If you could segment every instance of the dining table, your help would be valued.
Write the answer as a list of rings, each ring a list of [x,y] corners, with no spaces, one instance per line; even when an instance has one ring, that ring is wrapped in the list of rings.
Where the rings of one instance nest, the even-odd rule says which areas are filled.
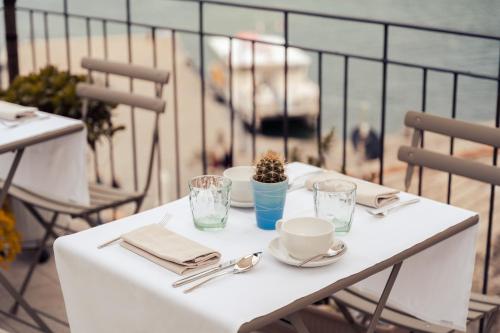
[[[34,117],[12,121],[0,121],[0,208],[4,205],[12,185],[19,187],[34,193],[64,201],[85,204],[89,202],[86,167],[86,135],[85,126],[82,121],[48,113],[37,111]],[[38,313],[26,300],[23,295],[23,291],[17,290],[0,269],[0,284],[26,312],[42,331],[51,333],[51,330],[41,318]],[[16,227],[19,231],[19,225],[24,223],[24,230],[20,231],[22,236],[36,228],[41,228],[34,219],[28,220],[24,214],[21,219],[16,210]]]
[[[222,231],[206,232],[196,229],[193,224],[188,197],[183,197],[173,202],[84,231],[58,238],[54,245],[56,263],[71,332],[184,332],[209,333],[252,332],[285,317],[301,332],[308,332],[300,317],[300,310],[347,287],[356,288],[380,299],[368,330],[372,333],[385,304],[390,305],[428,322],[465,331],[469,295],[471,291],[479,217],[475,212],[421,197],[419,202],[390,212],[386,217],[370,215],[365,206],[355,205],[351,232],[339,237],[347,246],[347,250],[340,260],[330,265],[312,268],[291,266],[277,260],[268,249],[268,245],[279,236],[275,230],[262,230],[257,227],[254,208],[230,208],[226,227]],[[216,279],[187,294],[172,285],[180,276],[116,244],[98,250],[99,245],[137,228],[160,221],[166,212],[172,215],[165,228],[220,252],[222,262],[259,251],[263,252],[261,262],[249,272]],[[314,216],[313,193],[300,186],[287,194],[283,218]],[[301,163],[290,163],[287,168],[294,177],[309,173],[312,167]],[[400,191],[399,200],[411,200],[418,196]]]

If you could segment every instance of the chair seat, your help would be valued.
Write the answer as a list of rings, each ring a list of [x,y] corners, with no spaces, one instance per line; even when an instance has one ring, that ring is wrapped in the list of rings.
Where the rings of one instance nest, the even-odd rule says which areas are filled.
[[[11,184],[9,191],[9,195],[19,200],[40,208],[61,213],[70,215],[74,217],[82,216],[94,211],[98,211],[104,209],[117,207],[124,204],[136,201],[141,198],[142,194],[137,192],[127,192],[104,185],[89,183],[90,205],[82,205],[74,203],[61,201],[35,193],[21,187]],[[3,181],[0,180],[0,188],[3,188]]]
[[[416,318],[402,311],[386,306],[381,315],[380,320],[388,322],[410,330],[433,333],[439,333],[450,332],[454,330],[437,325],[431,324]],[[374,313],[378,300],[368,295],[347,289],[336,293],[331,297],[337,302],[346,306],[365,313],[370,314]],[[500,301],[500,298],[495,296],[491,297],[479,294],[474,294],[469,304],[468,322],[478,320],[498,310],[500,303],[494,303]]]
[[[89,186],[89,190],[91,206],[93,208],[100,208],[104,206],[112,205],[116,207],[118,203],[122,204],[135,201],[143,195],[137,192],[130,192],[124,191],[120,189],[114,188],[107,185],[92,183]]]

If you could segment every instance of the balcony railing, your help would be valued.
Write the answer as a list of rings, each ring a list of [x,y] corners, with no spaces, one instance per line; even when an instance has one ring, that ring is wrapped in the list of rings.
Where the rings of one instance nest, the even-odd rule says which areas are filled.
[[[171,68],[172,78],[168,102],[173,112],[174,161],[173,166],[167,170],[174,175],[176,196],[180,196],[182,192],[181,174],[185,163],[181,162],[182,144],[179,139],[179,124],[180,100],[178,75],[179,57],[179,40],[181,36],[192,36],[197,39],[197,70],[201,85],[190,89],[199,89],[201,100],[199,113],[201,125],[200,156],[199,160],[201,172],[206,173],[208,169],[207,116],[207,97],[208,91],[206,38],[224,37],[230,45],[226,70],[229,74],[227,107],[229,111],[228,123],[229,129],[229,165],[235,163],[235,123],[237,119],[234,106],[232,46],[237,41],[250,43],[252,52],[251,65],[253,89],[252,114],[250,128],[252,159],[259,150],[257,139],[255,89],[255,48],[259,45],[270,45],[282,48],[284,53],[283,93],[282,150],[285,157],[290,157],[290,131],[288,119],[289,105],[289,48],[296,48],[314,55],[319,92],[315,130],[316,150],[318,157],[322,155],[323,117],[326,112],[323,101],[325,95],[329,93],[324,88],[326,57],[331,57],[340,61],[342,68],[339,74],[342,84],[339,137],[341,141],[340,168],[342,172],[347,172],[348,148],[349,77],[351,69],[362,62],[379,64],[381,69],[379,131],[380,136],[378,166],[378,181],[384,184],[386,150],[389,68],[402,67],[421,72],[420,109],[425,112],[428,104],[428,78],[431,73],[441,73],[450,77],[452,82],[450,117],[456,118],[460,99],[458,85],[463,78],[496,83],[496,106],[490,110],[495,126],[500,126],[500,36],[394,22],[305,11],[207,0],[186,0],[181,2],[192,4],[192,8],[196,8],[197,28],[187,28],[168,25],[157,25],[134,21],[130,0],[123,0],[125,19],[118,19],[69,13],[67,0],[61,0],[63,11],[58,11],[15,6],[15,0],[4,0],[5,33],[7,49],[7,66],[10,79],[29,69],[20,68],[17,54],[18,40],[16,32],[21,16],[28,27],[27,40],[30,44],[33,70],[40,66],[39,51],[36,47],[36,39],[44,39],[44,60],[49,63],[54,52],[64,52],[66,61],[63,65],[69,70],[79,70],[72,67],[72,25],[79,21],[85,25],[87,55],[92,56],[93,35],[103,36],[103,58],[110,59],[108,45],[110,24],[123,26],[126,38],[126,58],[130,63],[134,63],[132,42],[135,28],[146,32],[151,38],[151,49],[142,52],[150,52],[153,66],[158,66],[157,37],[159,33],[168,33],[171,41]],[[439,35],[463,38],[464,43],[472,41],[486,41],[496,44],[499,51],[498,75],[492,75],[444,66],[428,65],[413,61],[397,59],[389,56],[392,31],[416,31]],[[381,35],[380,53],[376,56],[342,51],[323,46],[319,47],[305,46],[292,40],[291,20],[298,17],[327,22],[347,22],[379,31]],[[214,8],[232,8],[242,11],[272,13],[280,18],[283,41],[275,42],[245,37],[233,34],[213,32],[207,29],[207,19]],[[487,241],[485,254],[483,292],[488,289],[488,273],[492,235],[491,233],[494,214],[495,189],[492,185],[490,192]],[[139,176],[136,117],[131,109],[129,130],[133,160],[133,187],[138,188]],[[63,29],[64,49],[52,50],[51,43],[50,21],[55,18],[62,19]],[[158,201],[162,202],[163,185],[161,181],[162,163],[166,159],[159,148],[157,162]],[[450,202],[453,177],[449,176],[447,187],[447,202]],[[419,175],[418,194],[422,193],[423,174],[421,169]],[[35,31],[35,20],[40,20],[43,31]],[[449,144],[449,153],[454,154],[455,144],[453,138]],[[493,165],[497,165],[497,149],[491,157]],[[134,82],[130,82],[130,89],[134,90]],[[100,31],[95,31],[95,25],[100,26]],[[18,23],[14,20],[17,13]],[[110,153],[110,160],[115,157]]]

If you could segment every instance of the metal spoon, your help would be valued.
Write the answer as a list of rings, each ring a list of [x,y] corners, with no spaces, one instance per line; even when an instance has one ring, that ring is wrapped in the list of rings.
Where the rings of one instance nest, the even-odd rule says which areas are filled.
[[[419,202],[420,200],[419,198],[415,198],[410,200],[400,202],[394,205],[384,208],[377,209],[371,210],[373,209],[367,209],[367,212],[375,216],[378,216],[383,217],[387,216],[389,212],[395,209],[408,205]]]
[[[327,253],[320,254],[312,257],[301,262],[297,267],[301,267],[311,261],[319,259],[328,258],[334,257],[342,253],[346,250],[346,245],[342,242],[338,242],[334,244],[333,244],[331,248],[330,249],[329,248]]]
[[[251,255],[248,255],[239,259],[234,266],[232,270],[225,271],[214,275],[207,279],[202,281],[199,283],[185,290],[184,289],[184,293],[188,293],[199,287],[204,284],[216,278],[230,273],[237,274],[246,272],[250,270],[260,261],[263,252],[258,252]]]

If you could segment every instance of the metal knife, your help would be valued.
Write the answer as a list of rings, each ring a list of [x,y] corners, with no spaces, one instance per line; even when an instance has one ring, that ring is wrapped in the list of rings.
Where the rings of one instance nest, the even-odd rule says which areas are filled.
[[[237,262],[239,258],[237,259],[233,259],[220,264],[216,266],[191,275],[183,278],[172,283],[172,287],[176,288],[199,279],[228,268],[234,266],[236,262]]]

